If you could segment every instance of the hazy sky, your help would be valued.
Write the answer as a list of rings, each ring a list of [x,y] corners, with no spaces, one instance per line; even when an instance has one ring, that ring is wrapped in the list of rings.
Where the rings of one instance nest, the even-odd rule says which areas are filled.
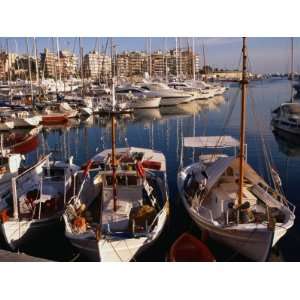
[[[251,71],[258,73],[277,72],[287,72],[290,70],[291,48],[291,38],[248,38],[249,56],[251,63]],[[241,48],[241,38],[195,38],[196,51],[201,55],[201,64],[203,63],[202,56],[202,45],[205,45],[206,63],[219,68],[239,68]],[[115,37],[113,40],[117,47],[117,53],[126,50],[146,50],[147,38],[141,37],[139,38],[135,37],[121,38]],[[153,51],[159,49],[164,50],[166,45],[168,49],[175,47],[175,37],[161,38],[155,38],[151,37],[151,47]],[[8,38],[9,48],[10,52],[16,52],[16,48],[20,53],[26,53],[26,43],[25,38]],[[59,38],[60,49],[68,49],[77,53],[79,48],[78,38]],[[300,72],[300,38],[294,38],[294,71]],[[52,49],[53,45],[53,38],[36,38],[38,51],[42,52],[44,47]],[[97,38],[81,38],[85,53],[96,48]],[[181,47],[187,47],[188,41],[191,48],[192,42],[192,38],[180,38]],[[6,38],[0,38],[0,48],[6,48]],[[100,46],[104,47],[108,38],[99,38]],[[32,38],[28,38],[29,42],[30,51],[32,51]],[[55,47],[56,49],[56,39],[54,39]]]

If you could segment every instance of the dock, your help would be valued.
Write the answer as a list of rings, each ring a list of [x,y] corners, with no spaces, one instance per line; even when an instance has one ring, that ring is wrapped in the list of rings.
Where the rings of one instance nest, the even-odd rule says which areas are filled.
[[[8,251],[0,249],[0,262],[48,262],[50,261],[42,258],[40,258],[31,256],[24,253],[20,253]]]

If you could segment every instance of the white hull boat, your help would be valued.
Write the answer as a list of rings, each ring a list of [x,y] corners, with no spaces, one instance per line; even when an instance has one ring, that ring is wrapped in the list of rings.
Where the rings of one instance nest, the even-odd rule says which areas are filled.
[[[159,238],[167,222],[168,216],[168,193],[166,179],[166,172],[165,159],[162,153],[148,149],[131,147],[129,148],[120,148],[116,149],[116,154],[121,168],[116,171],[116,175],[119,180],[116,187],[117,203],[117,210],[114,211],[112,183],[112,170],[109,168],[110,164],[109,160],[111,151],[110,149],[104,151],[95,156],[91,161],[102,169],[95,177],[93,184],[99,184],[98,189],[100,192],[100,201],[102,208],[100,216],[101,221],[95,224],[90,220],[87,225],[80,229],[76,226],[78,215],[76,216],[75,202],[68,206],[64,216],[66,236],[74,247],[82,254],[94,261],[133,261],[137,255],[146,249]],[[149,215],[145,216],[138,221],[134,216],[136,212],[142,213],[148,211]],[[89,204],[81,199],[81,206],[84,202],[88,210],[94,204]],[[135,158],[140,158],[140,164],[137,168]],[[146,177],[141,177],[140,171]],[[91,213],[86,214],[86,220]],[[160,190],[160,197],[156,191]],[[82,193],[83,197],[86,193]]]
[[[39,116],[30,116],[28,117],[21,118],[23,117],[21,117],[14,119],[14,128],[18,128],[33,127],[37,127],[40,123],[42,120],[43,119]]]
[[[1,190],[0,206],[2,215],[5,215],[5,220],[2,221],[1,228],[1,232],[7,244],[12,250],[16,250],[23,245],[35,239],[46,231],[52,226],[58,223],[63,213],[67,192],[71,186],[71,181],[72,173],[78,170],[78,167],[71,163],[57,162],[49,162],[49,155],[40,160],[39,162],[21,174],[12,178],[12,185],[5,190]]]
[[[267,261],[271,249],[289,229],[293,226],[295,217],[294,212],[295,207],[286,200],[277,190],[273,189],[245,162],[243,194],[244,205],[237,209],[237,202],[239,187],[236,182],[239,175],[239,159],[231,156],[212,154],[202,156],[202,160],[187,167],[179,172],[177,181],[179,193],[187,212],[201,230],[207,231],[210,237],[232,248],[237,252],[255,261]],[[184,142],[186,147],[221,147],[218,141],[223,139],[225,147],[236,146],[235,140],[230,137],[200,137],[198,138],[185,138]],[[271,226],[274,221],[275,227]]]
[[[277,109],[275,109],[272,113],[272,119],[271,124],[274,130],[278,129],[296,135],[300,135],[300,103],[293,102],[287,103],[289,102],[281,104]]]
[[[130,103],[130,106],[135,109],[152,108],[157,108],[160,106],[161,98],[159,97],[145,97],[147,98],[140,97],[136,97],[138,98],[133,98]]]

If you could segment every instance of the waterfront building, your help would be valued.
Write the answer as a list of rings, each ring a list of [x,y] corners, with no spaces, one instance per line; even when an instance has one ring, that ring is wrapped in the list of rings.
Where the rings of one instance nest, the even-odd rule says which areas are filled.
[[[99,77],[103,78],[107,78],[110,76],[111,72],[111,59],[109,56],[102,53],[99,53],[95,51],[92,51],[85,55],[83,61],[83,71],[84,77],[94,79],[98,79]]]
[[[77,72],[78,58],[75,54],[67,50],[63,50],[59,52],[59,58],[56,52],[52,52],[45,48],[43,53],[41,53],[40,65],[40,69],[42,74],[44,78],[68,79],[72,77],[75,77]]]
[[[11,72],[10,75],[12,74],[14,67],[13,69],[16,60],[17,54],[15,53],[8,53],[4,51],[3,51],[1,52],[0,53],[0,79],[3,80],[7,80],[9,77],[9,72]]]

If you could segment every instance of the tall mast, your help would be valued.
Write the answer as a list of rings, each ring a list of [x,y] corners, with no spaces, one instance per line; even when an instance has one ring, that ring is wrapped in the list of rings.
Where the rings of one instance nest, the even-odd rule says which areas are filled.
[[[116,102],[115,95],[115,91],[114,78],[112,78],[112,121],[111,125],[112,129],[112,151],[111,156],[112,156],[111,160],[112,174],[112,180],[113,200],[113,207],[114,211],[117,211],[117,200],[116,181],[116,159],[115,155],[116,141],[116,129],[115,110]]]
[[[178,39],[176,36],[175,41],[175,56],[176,72],[176,78],[178,78]]]
[[[205,81],[206,79],[206,74],[207,76],[206,68],[207,70],[206,66],[206,62],[205,49],[204,42],[202,46],[203,54],[203,67],[204,71],[203,69],[205,76]]]
[[[114,77],[114,65],[113,50],[113,40],[114,39],[110,38],[110,46],[111,62],[111,75],[113,79]]]
[[[247,87],[248,82],[247,77],[247,58],[246,39],[247,38],[243,37],[242,60],[243,65],[242,66],[242,75],[241,86],[242,90],[241,97],[241,112],[240,135],[240,144],[239,167],[239,189],[238,206],[242,205],[243,191],[244,170],[245,154],[245,148],[244,150],[245,138],[246,116],[246,109]]]
[[[168,81],[168,61],[167,46],[167,40],[168,39],[164,38],[165,54],[165,79],[167,83]]]
[[[152,53],[151,55],[152,50],[151,47],[152,49],[151,44],[151,38],[149,38],[149,75],[151,79],[152,75]]]
[[[10,102],[12,102],[12,96],[11,81],[11,68],[10,64],[11,64],[10,62],[9,47],[8,39],[6,39],[7,56],[8,60],[8,82],[9,88],[10,98]]]
[[[37,53],[37,49],[36,40],[34,36],[33,38],[34,50],[35,60],[36,74],[36,78],[37,84],[39,87],[39,71],[38,62]]]
[[[81,45],[81,39],[79,36],[79,41],[80,57],[80,68],[81,72],[82,88],[82,97],[84,94],[84,77],[83,62],[83,49]]]
[[[179,75],[181,79],[182,76],[182,53],[181,44],[181,40],[179,37],[178,41],[179,51]]]
[[[59,45],[59,39],[57,36],[56,40],[57,54],[58,65],[59,75],[59,79],[61,82],[61,69],[60,60]]]
[[[29,47],[28,38],[26,38],[27,55],[28,61],[28,65],[29,75],[30,83],[31,97],[32,105],[34,109],[35,104],[34,106],[33,92],[32,81],[31,66],[30,58],[29,53]]]
[[[293,102],[293,85],[294,69],[294,40],[292,36],[291,41],[291,79],[290,77],[291,81],[291,102]]]
[[[196,78],[195,72],[196,74],[195,69],[195,57],[196,59],[195,54],[195,39],[193,36],[192,41],[192,62],[193,74],[193,78],[194,82]]]

